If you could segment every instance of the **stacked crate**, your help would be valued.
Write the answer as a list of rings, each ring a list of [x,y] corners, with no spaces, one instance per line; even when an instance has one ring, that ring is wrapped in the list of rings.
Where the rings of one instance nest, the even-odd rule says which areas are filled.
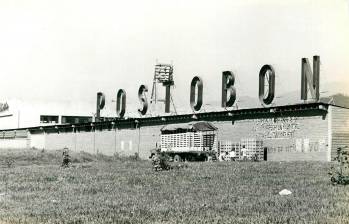
[[[254,138],[248,138],[244,139],[241,139],[241,146],[238,155],[241,159],[242,155],[241,150],[245,145],[245,147],[247,150],[246,154],[248,158],[252,159],[254,155],[257,155],[258,160],[263,160],[264,156],[263,142],[262,140],[258,140]]]
[[[186,133],[168,134],[162,134],[161,137],[161,147],[162,151],[202,151],[203,149],[203,134],[200,132],[184,132]]]
[[[229,152],[233,150],[235,151],[237,156],[239,156],[241,144],[240,142],[224,141],[220,141],[219,144],[219,154],[225,152]]]

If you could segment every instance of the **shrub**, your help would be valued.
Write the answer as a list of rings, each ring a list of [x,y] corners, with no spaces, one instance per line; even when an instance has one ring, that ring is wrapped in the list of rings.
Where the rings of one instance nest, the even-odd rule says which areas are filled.
[[[70,166],[71,161],[68,150],[66,147],[63,151],[62,156],[63,157],[62,162],[62,167],[67,168]]]
[[[5,163],[8,169],[9,168],[10,168],[14,166],[14,159],[10,158],[7,158],[5,161]]]

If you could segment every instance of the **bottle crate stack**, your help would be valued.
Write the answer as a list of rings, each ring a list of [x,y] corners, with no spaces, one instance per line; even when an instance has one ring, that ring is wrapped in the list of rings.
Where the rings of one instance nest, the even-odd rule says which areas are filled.
[[[240,157],[242,157],[242,153],[241,150],[244,146],[247,150],[246,154],[247,156],[247,157],[251,159],[256,155],[258,160],[260,161],[263,160],[264,156],[263,142],[264,141],[253,138],[248,138],[244,139],[241,139],[241,146],[238,155]]]

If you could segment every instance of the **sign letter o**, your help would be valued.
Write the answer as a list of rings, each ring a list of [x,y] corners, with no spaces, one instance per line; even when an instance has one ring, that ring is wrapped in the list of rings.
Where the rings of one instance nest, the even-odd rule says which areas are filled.
[[[121,89],[120,88],[117,94],[116,111],[117,115],[119,118],[123,118],[124,114],[125,114],[126,106],[126,94],[125,90]]]
[[[201,108],[203,100],[203,83],[201,78],[197,76],[196,76],[192,79],[191,83],[190,92],[190,103],[191,107],[194,111],[198,111]],[[196,95],[196,87],[197,89],[197,98]]]
[[[273,67],[270,65],[264,65],[261,69],[259,75],[259,96],[260,102],[264,104],[264,105],[268,105],[271,104],[274,98],[275,92],[275,73]],[[267,84],[268,85],[267,94],[265,92],[265,84]]]

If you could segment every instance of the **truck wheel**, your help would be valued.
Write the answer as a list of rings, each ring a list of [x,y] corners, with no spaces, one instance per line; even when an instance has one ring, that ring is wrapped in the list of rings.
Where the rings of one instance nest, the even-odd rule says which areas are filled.
[[[176,162],[181,162],[182,160],[182,159],[179,155],[175,155],[173,161]]]

